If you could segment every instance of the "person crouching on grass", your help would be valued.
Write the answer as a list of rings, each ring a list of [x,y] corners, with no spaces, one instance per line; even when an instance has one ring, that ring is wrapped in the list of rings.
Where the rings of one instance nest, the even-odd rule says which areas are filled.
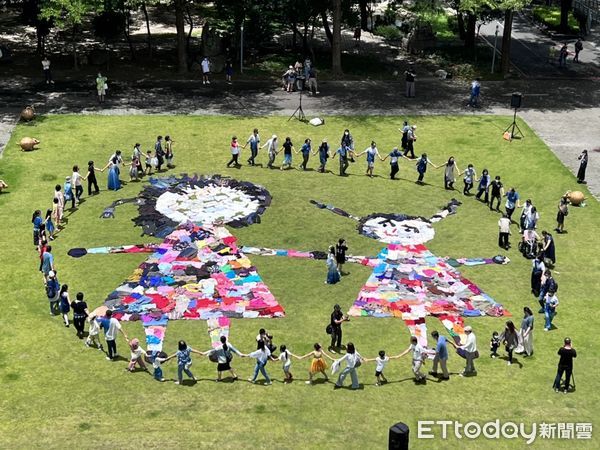
[[[136,364],[144,371],[148,371],[143,358],[148,356],[145,350],[140,347],[138,338],[134,338],[129,341],[130,351],[131,351],[130,360],[127,369],[129,372],[133,372],[135,368]]]

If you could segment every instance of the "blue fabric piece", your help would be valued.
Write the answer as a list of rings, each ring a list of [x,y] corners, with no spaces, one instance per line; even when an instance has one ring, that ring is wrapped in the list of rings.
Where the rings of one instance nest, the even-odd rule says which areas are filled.
[[[146,322],[142,322],[145,327],[152,326],[166,326],[168,322],[168,319],[166,315],[162,315],[160,318],[151,320],[151,321]]]
[[[280,249],[276,250],[276,255],[279,256],[287,256],[288,253],[287,250],[283,250]]]
[[[146,340],[147,344],[160,344],[161,342],[161,340],[157,337],[152,335],[148,335],[147,337],[146,335]]]
[[[472,317],[476,317],[481,316],[481,311],[476,309],[472,310],[467,310],[465,309],[462,314],[463,316]]]

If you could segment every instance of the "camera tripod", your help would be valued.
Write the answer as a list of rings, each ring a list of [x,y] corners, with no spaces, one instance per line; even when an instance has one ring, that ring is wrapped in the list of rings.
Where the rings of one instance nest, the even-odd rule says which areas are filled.
[[[289,118],[288,123],[292,118],[296,117],[299,121],[303,122],[307,121],[306,120],[305,114],[302,107],[302,103],[303,89],[301,89],[299,93],[299,105]]]
[[[512,123],[504,130],[504,134],[510,130],[510,138],[511,140],[516,137],[517,137],[517,134],[515,133],[515,129],[522,139],[524,136],[518,125],[516,121],[517,108],[514,109],[514,114]]]

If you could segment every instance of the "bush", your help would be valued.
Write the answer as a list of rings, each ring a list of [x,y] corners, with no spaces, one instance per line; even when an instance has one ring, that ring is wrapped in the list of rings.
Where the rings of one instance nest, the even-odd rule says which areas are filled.
[[[399,40],[402,36],[400,30],[394,25],[388,25],[384,26],[379,26],[374,29],[374,34],[381,36],[387,40]]]

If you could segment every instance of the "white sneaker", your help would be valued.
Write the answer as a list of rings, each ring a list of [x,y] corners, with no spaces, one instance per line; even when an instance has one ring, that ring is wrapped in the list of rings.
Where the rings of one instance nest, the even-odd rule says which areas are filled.
[[[180,382],[179,381],[175,381],[176,386],[177,385],[180,385]]]
[[[304,382],[306,383],[304,384],[310,385],[313,383],[309,380]]]
[[[511,365],[513,364],[509,361],[508,360],[507,365],[511,366],[509,365]]]
[[[106,356],[106,360],[111,361],[111,358],[108,356]]]
[[[266,382],[265,385],[272,385],[272,382]]]
[[[247,381],[254,384],[255,382],[256,381],[251,378],[248,378]]]

